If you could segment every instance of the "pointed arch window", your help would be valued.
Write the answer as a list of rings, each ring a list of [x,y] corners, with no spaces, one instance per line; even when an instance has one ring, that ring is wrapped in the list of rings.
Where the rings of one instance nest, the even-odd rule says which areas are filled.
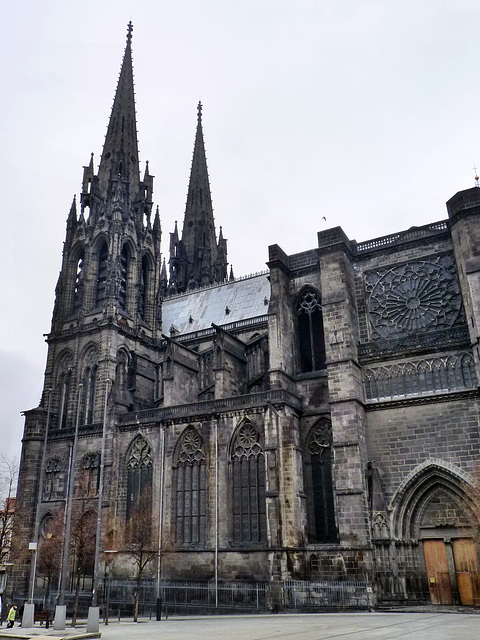
[[[191,427],[181,435],[177,448],[174,470],[176,542],[180,544],[204,544],[206,528],[206,475],[205,454],[203,441],[197,430]]]
[[[60,387],[59,410],[59,428],[61,429],[67,427],[68,417],[68,408],[70,392],[71,380],[71,371],[61,372],[60,376],[59,387]]]
[[[80,482],[80,491],[83,496],[89,497],[96,496],[98,493],[100,476],[100,462],[101,457],[99,453],[95,452],[96,453],[86,453],[82,459],[82,470]]]
[[[106,242],[103,242],[100,248],[99,254],[98,265],[97,278],[96,301],[96,306],[98,306],[105,300],[106,296],[106,281],[107,277],[108,255],[108,248]]]
[[[82,301],[83,287],[83,277],[85,252],[82,248],[79,253],[76,261],[75,272],[75,280],[73,296],[73,312],[76,313],[80,309]]]
[[[87,367],[85,374],[84,410],[84,424],[93,424],[95,420],[95,407],[96,393],[97,371],[97,364]]]
[[[150,271],[149,266],[149,262],[147,256],[144,256],[142,259],[141,271],[140,276],[139,299],[139,305],[138,305],[140,317],[144,320],[146,320],[147,310],[147,305],[149,282]]]
[[[325,368],[326,359],[324,333],[323,318],[319,295],[312,289],[308,289],[303,291],[298,300],[296,305],[300,367],[300,372],[311,372],[321,370]]]
[[[83,382],[84,385],[83,394],[82,413],[80,422],[83,424],[93,424],[95,420],[95,410],[98,361],[98,353],[95,347],[90,350],[85,358],[85,362],[86,366],[84,371]]]
[[[44,471],[43,496],[43,501],[54,500],[62,497],[62,483],[61,472],[62,468],[60,458],[51,458],[46,461]]]
[[[332,449],[332,433],[330,420],[322,420],[312,428],[307,440],[307,448],[309,456],[310,476],[308,483],[310,487],[311,500],[309,505],[310,517],[310,536],[314,541],[324,543],[335,542],[337,538],[335,519],[334,499],[332,473],[332,464],[333,460]]]
[[[71,353],[66,352],[60,359],[58,364],[57,385],[57,428],[64,428],[68,427],[69,413],[68,414],[71,389],[71,379],[73,364]]]
[[[251,422],[246,421],[238,428],[233,439],[230,458],[233,499],[233,542],[238,543],[260,543],[266,541],[266,513],[265,490],[265,456],[258,431]]]
[[[119,308],[126,311],[127,295],[127,282],[129,266],[130,257],[128,247],[125,243],[122,249],[120,257],[119,289],[118,294],[118,298]]]
[[[150,446],[143,436],[137,436],[130,447],[127,457],[127,492],[126,513],[127,523],[135,516],[147,522],[151,519],[153,470],[153,462],[152,451]],[[138,512],[141,508],[141,514]]]

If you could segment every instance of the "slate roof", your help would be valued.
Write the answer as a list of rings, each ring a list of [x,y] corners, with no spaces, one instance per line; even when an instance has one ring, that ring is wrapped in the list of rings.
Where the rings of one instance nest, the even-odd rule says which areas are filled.
[[[248,319],[266,315],[268,311],[268,303],[270,299],[270,284],[267,278],[267,272],[219,285],[197,290],[165,299],[163,303],[162,320],[163,333],[170,336],[170,329],[173,324],[179,334],[190,333],[203,330],[211,327],[212,323],[222,326]]]

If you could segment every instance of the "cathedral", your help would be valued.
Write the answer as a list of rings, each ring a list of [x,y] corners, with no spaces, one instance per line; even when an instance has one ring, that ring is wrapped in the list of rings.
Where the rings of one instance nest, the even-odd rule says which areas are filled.
[[[56,289],[43,392],[39,406],[26,411],[12,554],[11,588],[18,594],[28,594],[32,557],[29,544],[38,537],[40,550],[54,519],[66,510],[70,486],[74,501],[88,498],[93,511],[100,507],[100,567],[107,562],[105,551],[115,551],[115,575],[127,579],[132,573],[128,541],[135,519],[144,523],[144,535],[156,553],[144,576],[152,580],[285,584],[345,581],[367,584],[377,603],[418,603],[480,605],[478,496],[480,337],[480,187],[460,191],[447,202],[447,218],[365,242],[350,240],[339,226],[318,232],[309,250],[289,256],[277,244],[268,248],[267,272],[238,278],[228,269],[227,240],[215,225],[203,136],[202,107],[199,103],[195,139],[183,226],[174,228],[164,255],[160,217],[153,200],[153,179],[148,165],[140,174],[134,96],[130,25],[119,79],[98,170],[92,157],[83,170],[83,187],[68,214],[61,269]]]

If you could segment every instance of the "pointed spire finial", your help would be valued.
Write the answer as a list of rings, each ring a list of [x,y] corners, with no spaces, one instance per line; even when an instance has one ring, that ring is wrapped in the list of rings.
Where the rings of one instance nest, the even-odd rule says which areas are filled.
[[[473,169],[475,173],[475,185],[476,187],[480,187],[480,178],[478,174],[478,171],[476,166],[474,166]]]
[[[202,116],[202,104],[200,100],[197,107],[197,118],[200,123]]]
[[[130,20],[127,26],[127,45],[131,44],[132,37],[133,31],[133,24],[131,20]]]

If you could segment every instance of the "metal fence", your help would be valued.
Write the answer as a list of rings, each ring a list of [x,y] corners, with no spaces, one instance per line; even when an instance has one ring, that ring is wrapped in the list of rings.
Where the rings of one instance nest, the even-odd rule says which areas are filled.
[[[367,582],[358,582],[342,581],[334,582],[326,581],[322,582],[288,581],[284,583],[284,610],[307,611],[350,609],[369,609],[371,591]]]
[[[333,582],[327,581],[319,582],[297,581],[275,582],[219,582],[217,586],[212,582],[174,581],[162,581],[158,590],[156,581],[147,579],[142,581],[139,593],[139,615],[144,618],[155,618],[157,611],[157,596],[161,599],[162,615],[186,614],[208,614],[249,613],[285,610],[303,612],[356,609],[367,609],[372,605],[371,592],[367,582]],[[134,580],[112,578],[99,585],[99,598],[102,616],[111,618],[122,617],[133,617],[136,585]],[[86,617],[91,601],[92,592],[81,592],[79,596],[78,617]],[[47,602],[40,597],[36,598],[36,604],[42,609],[55,610],[58,594],[53,590]],[[73,609],[74,593],[65,593],[66,614],[70,616]]]
[[[207,610],[224,613],[231,612],[251,612],[268,611],[268,583],[261,582],[251,583],[219,583],[217,587],[212,583],[170,581],[161,583],[160,594],[162,604],[167,611],[178,612],[189,612]]]

